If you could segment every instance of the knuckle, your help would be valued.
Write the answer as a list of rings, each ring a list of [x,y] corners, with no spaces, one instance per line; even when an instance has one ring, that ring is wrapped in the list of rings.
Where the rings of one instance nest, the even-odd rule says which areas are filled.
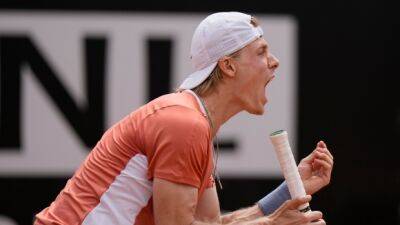
[[[307,214],[301,213],[300,217],[299,215],[300,220],[302,223],[306,223],[309,222],[309,218],[305,215]]]

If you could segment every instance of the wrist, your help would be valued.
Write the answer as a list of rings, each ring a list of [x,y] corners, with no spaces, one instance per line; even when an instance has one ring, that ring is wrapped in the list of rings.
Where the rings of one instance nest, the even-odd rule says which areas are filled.
[[[267,216],[267,219],[266,224],[269,225],[276,225],[275,219],[270,216]]]
[[[302,180],[305,191],[307,195],[312,195],[319,190],[315,188],[316,187],[311,186],[309,182],[304,180],[303,181]]]
[[[277,209],[287,200],[291,199],[289,190],[288,189],[286,182],[284,182],[273,191],[263,198],[258,202],[259,209],[262,211],[264,215],[269,215],[271,214]]]

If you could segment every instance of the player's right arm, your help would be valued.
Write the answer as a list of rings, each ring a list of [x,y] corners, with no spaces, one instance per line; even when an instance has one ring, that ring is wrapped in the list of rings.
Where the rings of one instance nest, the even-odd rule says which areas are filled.
[[[270,225],[326,225],[325,221],[322,218],[322,213],[317,211],[306,213],[301,213],[298,209],[299,206],[310,201],[312,196],[308,196],[303,198],[285,201],[276,211],[266,217],[261,210],[258,205],[243,209],[235,211],[221,217],[222,224],[251,224],[257,225],[261,224]]]
[[[195,221],[195,214],[197,206],[198,198],[198,188],[187,185],[175,183],[166,180],[155,178],[153,182],[153,197],[154,219],[156,225],[186,225],[209,224],[220,224],[210,221],[207,223],[203,223],[199,221]]]
[[[180,184],[157,178],[155,178],[153,182],[153,197],[154,217],[156,225],[212,225],[229,224],[258,225],[286,225],[290,224],[303,225],[325,225],[325,223],[322,219],[322,213],[318,212],[311,212],[306,214],[300,213],[297,209],[297,207],[306,202],[310,201],[311,198],[309,197],[287,201],[277,210],[272,214],[266,217],[263,217],[261,211],[257,211],[257,206],[252,207],[233,212],[228,216],[224,216],[217,220],[207,220],[205,219],[201,221],[195,219],[195,215],[198,202],[198,189],[192,186]],[[310,222],[316,220],[318,222]],[[256,211],[257,215],[254,214]]]

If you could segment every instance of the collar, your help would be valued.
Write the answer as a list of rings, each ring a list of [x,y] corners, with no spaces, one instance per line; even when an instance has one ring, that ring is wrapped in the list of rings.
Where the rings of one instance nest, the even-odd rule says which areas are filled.
[[[201,101],[199,97],[196,93],[191,90],[188,89],[183,91],[189,93],[195,97],[202,113],[206,116],[207,116],[207,113],[204,107],[204,106]]]

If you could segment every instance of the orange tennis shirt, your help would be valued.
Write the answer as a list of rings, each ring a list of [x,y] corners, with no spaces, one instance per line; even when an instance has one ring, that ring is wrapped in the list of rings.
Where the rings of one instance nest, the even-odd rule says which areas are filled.
[[[74,225],[80,224],[89,225],[134,225],[154,224],[152,200],[152,181],[154,177],[164,179],[172,182],[189,185],[198,188],[199,199],[205,189],[212,186],[213,152],[211,132],[204,110],[193,92],[185,91],[180,93],[174,93],[162,96],[136,110],[106,131],[100,140],[51,205],[36,215],[35,225],[63,224]]]

